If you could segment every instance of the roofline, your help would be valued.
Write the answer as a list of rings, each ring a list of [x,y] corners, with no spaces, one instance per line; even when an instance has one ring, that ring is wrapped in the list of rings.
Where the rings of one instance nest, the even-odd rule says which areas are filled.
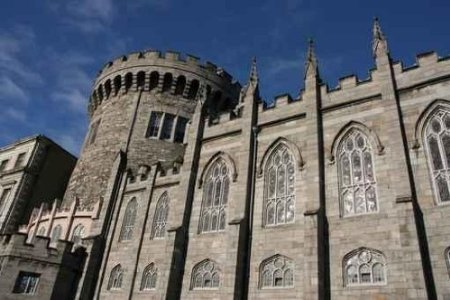
[[[33,141],[38,141],[36,142],[42,141],[46,142],[58,148],[76,160],[78,159],[78,158],[60,145],[58,144],[48,137],[42,134],[38,134],[30,136],[22,138],[21,138],[10,144],[2,147],[0,147],[0,152],[6,151],[14,148],[20,145]]]

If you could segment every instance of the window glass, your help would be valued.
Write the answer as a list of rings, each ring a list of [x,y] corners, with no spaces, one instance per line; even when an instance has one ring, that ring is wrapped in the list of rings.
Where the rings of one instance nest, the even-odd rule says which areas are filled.
[[[13,290],[13,293],[20,294],[26,294],[31,295],[36,293],[40,277],[40,274],[36,273],[35,273],[20,271]]]
[[[264,184],[265,194],[265,208],[263,213],[264,225],[267,226],[271,226],[294,222],[295,210],[295,163],[292,155],[288,148],[285,145],[281,144],[275,148],[268,158],[265,168],[265,179]]]
[[[450,112],[446,110],[442,109],[435,113],[427,124],[425,128],[424,144],[426,145],[427,155],[432,175],[435,194],[438,203],[450,203],[450,122]]]
[[[261,263],[260,270],[260,288],[269,288],[273,287],[282,288],[290,287],[294,286],[294,275],[293,271],[294,269],[292,260],[284,256],[280,255],[275,255]]]
[[[357,130],[353,130],[341,141],[338,153],[339,182],[340,198],[342,215],[346,216],[370,213],[378,211],[376,188],[376,182],[374,172],[372,149],[368,140],[364,134]]]
[[[163,139],[170,139],[171,137],[172,129],[175,116],[171,114],[167,113],[164,116],[164,120],[160,138]]]
[[[175,129],[175,133],[174,142],[178,143],[182,143],[184,140],[185,132],[188,119],[182,117],[178,117],[177,120],[176,128]]]
[[[158,137],[159,131],[159,129],[161,125],[162,115],[163,115],[162,112],[152,112],[151,115],[148,128],[147,130],[146,137]]]

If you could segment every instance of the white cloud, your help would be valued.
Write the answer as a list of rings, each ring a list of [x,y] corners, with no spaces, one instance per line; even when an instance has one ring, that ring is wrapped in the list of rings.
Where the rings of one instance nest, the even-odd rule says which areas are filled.
[[[26,55],[25,50],[29,50],[35,47],[34,43],[35,35],[31,28],[23,26],[17,26],[10,32],[0,32],[0,73],[10,78],[16,77],[19,80],[24,81],[28,84],[41,84],[43,81],[42,77],[38,73],[34,71],[23,62],[23,55]]]
[[[68,108],[74,112],[86,112],[87,104],[87,97],[81,93],[81,91],[76,89],[72,90],[65,89],[61,89],[61,90],[56,92],[51,95],[52,99],[57,102],[62,102],[68,105]]]
[[[61,21],[86,33],[94,33],[102,31],[106,29],[112,21],[115,15],[114,0],[83,0],[79,1],[71,0],[62,2],[58,0],[48,0],[48,6],[53,11],[61,18]]]
[[[280,74],[280,73],[295,70],[299,70],[303,67],[305,60],[305,55],[301,53],[291,58],[281,59],[283,58],[277,58],[271,59],[269,63],[268,64],[266,71],[269,76],[272,76]]]
[[[2,114],[2,119],[11,120],[21,122],[25,122],[27,118],[26,112],[24,110],[20,110],[15,108],[9,107],[4,110]]]
[[[60,134],[56,136],[56,140],[58,144],[59,144],[65,149],[71,153],[76,155],[78,154],[80,149],[81,141],[74,137],[74,135],[68,134]]]
[[[28,100],[27,94],[24,89],[23,89],[9,78],[5,76],[1,76],[3,77],[0,77],[0,99],[7,101],[14,102],[14,101],[27,102]]]
[[[81,53],[77,52],[61,53],[57,53],[54,51],[49,51],[49,56],[53,58],[54,64],[51,71],[56,79],[54,92],[50,95],[53,101],[66,104],[66,105],[61,106],[75,113],[86,113],[89,93],[92,83],[92,79],[85,70],[84,68],[94,61],[92,58]]]

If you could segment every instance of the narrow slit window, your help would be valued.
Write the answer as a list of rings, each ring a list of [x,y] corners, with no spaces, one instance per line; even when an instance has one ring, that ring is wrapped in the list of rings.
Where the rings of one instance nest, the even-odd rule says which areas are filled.
[[[158,137],[159,130],[161,125],[162,116],[163,116],[162,112],[152,112],[151,115],[148,128],[146,135],[146,137]]]
[[[36,293],[40,277],[40,275],[41,274],[28,272],[20,271],[15,284],[13,291],[13,293],[18,294],[32,295]]]
[[[101,120],[98,120],[92,124],[91,129],[89,134],[88,143],[90,145],[94,143],[96,139],[98,132],[98,130],[100,123]]]
[[[163,139],[170,139],[171,137],[172,130],[175,117],[174,115],[166,113],[164,117],[164,120],[161,134],[160,138]]]
[[[174,142],[179,143],[183,143],[186,129],[186,124],[187,126],[188,119],[182,117],[178,117],[176,126],[175,131],[175,133]]]
[[[4,188],[0,196],[0,215],[3,211],[3,208],[9,197],[11,193],[11,188]]]
[[[23,165],[25,158],[26,153],[20,153],[17,158],[15,164],[15,168],[17,168],[23,166]]]

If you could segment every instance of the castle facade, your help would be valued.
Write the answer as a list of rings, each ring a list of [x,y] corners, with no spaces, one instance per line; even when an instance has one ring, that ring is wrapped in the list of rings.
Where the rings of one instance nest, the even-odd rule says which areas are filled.
[[[3,236],[0,242],[0,292],[3,299],[23,299],[24,295],[46,299],[450,299],[450,58],[440,58],[433,52],[417,55],[417,64],[407,68],[392,59],[379,23],[375,21],[373,29],[373,54],[375,65],[366,81],[351,75],[340,79],[338,88],[331,89],[321,80],[313,43],[309,43],[305,66],[304,87],[297,98],[281,95],[269,106],[260,96],[256,60],[252,63],[249,80],[243,87],[222,69],[210,63],[200,64],[196,57],[150,51],[123,56],[105,65],[97,77],[89,104],[90,126],[79,159],[71,176],[63,199],[35,208],[28,222],[11,235]]]

